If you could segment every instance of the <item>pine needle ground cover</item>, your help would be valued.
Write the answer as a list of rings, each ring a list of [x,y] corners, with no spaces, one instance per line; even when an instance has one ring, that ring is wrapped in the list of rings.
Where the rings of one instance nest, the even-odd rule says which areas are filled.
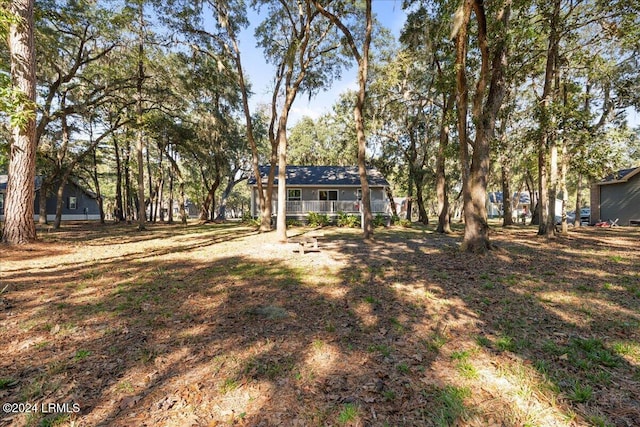
[[[252,229],[232,224],[215,225],[153,226],[141,234],[124,225],[95,226],[79,225],[40,235],[40,242],[26,247],[3,247],[0,263],[0,337],[3,346],[0,361],[0,401],[13,404],[0,414],[0,425],[149,426],[231,425],[262,426],[445,426],[449,425],[566,426],[636,426],[640,421],[640,229],[634,228],[595,229],[587,226],[550,241],[536,236],[534,228],[494,229],[492,238],[499,248],[483,258],[459,253],[460,235],[440,236],[430,227],[377,229],[375,243],[363,243],[358,231],[325,227],[319,251],[299,255],[291,244],[275,244],[272,234],[256,234]],[[26,404],[37,406],[40,411],[26,411]],[[290,235],[307,231],[295,228]]]

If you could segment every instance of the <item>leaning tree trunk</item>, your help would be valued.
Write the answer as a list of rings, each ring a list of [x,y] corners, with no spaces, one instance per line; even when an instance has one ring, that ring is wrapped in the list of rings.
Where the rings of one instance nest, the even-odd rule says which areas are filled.
[[[10,12],[18,18],[11,25],[9,31],[9,50],[11,65],[11,78],[13,87],[18,90],[23,98],[16,115],[24,119],[12,126],[7,188],[5,204],[5,221],[1,241],[11,244],[26,244],[36,240],[36,231],[34,219],[34,189],[36,153],[35,98],[36,81],[34,31],[34,0],[13,0],[10,4]]]

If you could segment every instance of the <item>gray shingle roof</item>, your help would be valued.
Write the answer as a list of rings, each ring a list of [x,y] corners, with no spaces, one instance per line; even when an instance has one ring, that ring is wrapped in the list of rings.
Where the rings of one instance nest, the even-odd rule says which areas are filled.
[[[357,166],[287,166],[287,186],[360,186],[360,180]],[[367,168],[368,181],[370,186],[389,186],[388,182],[380,172],[373,168]],[[269,170],[269,166],[260,166],[260,172],[263,182],[266,182]],[[249,185],[255,185],[257,180],[253,176],[248,180]],[[276,171],[275,186],[278,182],[277,175],[278,171],[276,167]]]
[[[638,167],[620,170],[602,179],[601,183],[605,183],[619,181],[625,181],[632,176],[638,170],[640,170],[640,166]]]

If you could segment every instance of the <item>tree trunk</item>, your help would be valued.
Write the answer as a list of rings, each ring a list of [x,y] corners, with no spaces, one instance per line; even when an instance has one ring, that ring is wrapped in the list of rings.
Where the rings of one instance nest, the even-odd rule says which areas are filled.
[[[47,211],[47,196],[50,194],[52,185],[53,185],[52,178],[56,175],[54,174],[48,175],[50,176],[43,177],[40,188],[39,207],[39,224],[48,224]]]
[[[187,223],[187,213],[185,210],[186,200],[184,188],[184,182],[180,182],[180,186],[179,184],[180,190],[181,199],[180,208],[180,215],[182,224],[186,225]]]
[[[406,212],[405,216],[406,220],[411,221],[412,221],[413,198],[413,192],[414,184],[413,175],[410,170],[408,180],[408,191],[406,201]]]
[[[437,232],[449,234],[452,230],[450,225],[451,219],[445,166],[446,156],[446,150],[449,140],[449,115],[455,99],[454,95],[442,95],[445,99],[443,107],[443,113],[440,125],[439,143],[436,164],[436,192],[437,198],[438,220]]]
[[[116,137],[114,134],[113,139],[114,150],[116,165],[116,170],[115,203],[114,220],[117,222],[124,220],[123,198],[122,183],[122,167],[120,157],[120,152]]]
[[[286,177],[286,171],[287,159],[286,155],[287,147],[287,130],[286,128],[290,109],[296,97],[297,87],[290,87],[290,77],[288,75],[286,89],[286,98],[281,113],[278,124],[278,191],[277,222],[276,231],[278,241],[285,244],[287,240],[286,225],[286,202],[287,198]]]
[[[167,220],[168,224],[173,224],[174,220],[173,215],[174,193],[174,178],[172,173],[170,173],[169,178],[169,190],[168,211],[168,218]]]
[[[396,217],[398,216],[398,214],[392,191],[390,187],[386,187],[385,190],[386,195],[390,204],[392,215]]]
[[[486,197],[487,180],[490,166],[490,142],[494,136],[496,118],[505,94],[505,70],[507,63],[507,48],[506,36],[498,37],[491,66],[489,62],[489,51],[486,18],[483,2],[476,0],[466,0],[460,8],[460,22],[456,22],[457,31],[456,38],[456,65],[457,73],[456,80],[459,126],[461,166],[463,170],[463,204],[465,224],[465,232],[461,249],[468,252],[483,253],[491,248],[489,237],[489,227],[487,222]],[[467,117],[468,89],[465,69],[466,65],[468,25],[470,18],[472,8],[476,16],[478,30],[477,41],[481,56],[481,67],[473,100],[473,120],[476,126],[471,163],[469,165],[469,153],[467,131]],[[510,15],[509,4],[499,14],[506,32]],[[485,101],[485,93],[490,74],[489,92]]]
[[[92,175],[96,192],[96,199],[98,203],[100,219],[100,224],[105,224],[105,215],[104,210],[103,199],[101,193],[97,167],[98,165],[96,153],[96,148],[94,148],[93,153],[93,175]]]
[[[582,221],[581,220],[581,206],[582,202],[581,198],[582,182],[583,176],[582,178],[582,173],[579,172],[578,175],[576,189],[576,200],[575,213],[576,211],[574,222],[574,226],[581,226]]]
[[[561,230],[563,234],[568,234],[567,214],[566,210],[568,203],[568,198],[566,182],[567,170],[567,164],[568,160],[567,155],[567,150],[566,143],[562,140],[561,147],[560,170],[559,182],[560,190],[562,194],[562,208],[561,213],[562,223]]]
[[[64,201],[64,189],[68,180],[69,176],[69,172],[62,174],[59,182],[56,194],[56,209],[54,222],[53,227],[55,229],[59,229],[61,225],[62,212]]]
[[[131,185],[130,157],[130,143],[126,141],[126,148],[124,162],[124,169],[125,187],[124,185],[125,195],[124,193],[126,207],[125,208],[125,217],[127,224],[131,224],[133,221],[133,215],[134,211],[133,206],[133,193]]]
[[[35,100],[36,81],[34,31],[34,0],[12,0],[10,8],[10,12],[19,18],[9,26],[9,46],[11,66],[11,78],[13,87],[21,92],[24,99],[16,113],[24,117],[24,122],[11,127],[11,140],[5,208],[5,221],[2,236],[2,241],[9,244],[26,244],[36,240],[36,229],[34,219],[34,190],[36,153]]]
[[[511,165],[509,159],[505,156],[503,159],[501,167],[501,175],[503,206],[503,226],[509,226],[513,225],[512,195],[511,188]]]
[[[138,165],[138,174],[137,178],[138,188],[138,216],[137,220],[138,224],[137,228],[140,232],[145,229],[146,216],[144,186],[144,142],[143,119],[143,96],[142,92],[144,77],[144,68],[143,57],[144,53],[143,36],[143,27],[144,23],[143,10],[143,3],[139,2],[140,38],[138,49],[138,69],[136,83],[136,106],[137,132],[136,155]]]
[[[416,187],[416,199],[418,207],[419,215],[419,222],[425,225],[429,225],[428,215],[426,211],[424,206],[423,189],[424,181],[423,174],[421,171]]]
[[[555,233],[555,226],[548,226],[554,222],[554,218],[549,218],[549,204],[553,203],[555,207],[555,199],[549,200],[556,194],[549,194],[547,186],[547,147],[551,144],[555,145],[551,132],[552,117],[553,113],[551,108],[553,100],[553,85],[555,81],[556,68],[558,52],[559,36],[557,27],[558,25],[561,2],[560,0],[554,0],[554,5],[552,15],[550,21],[550,29],[547,52],[545,76],[542,99],[540,106],[540,137],[538,147],[538,171],[539,209],[538,216],[539,222],[538,235],[550,236]]]

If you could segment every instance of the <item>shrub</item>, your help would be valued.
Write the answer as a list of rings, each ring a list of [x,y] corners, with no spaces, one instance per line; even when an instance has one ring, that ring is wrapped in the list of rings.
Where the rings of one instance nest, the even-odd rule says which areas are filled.
[[[329,224],[329,218],[327,214],[322,214],[313,212],[309,212],[308,217],[308,224],[311,226],[317,227],[321,227],[325,226]]]
[[[300,221],[292,219],[288,219],[290,220],[286,220],[286,224],[287,228],[292,227],[297,227],[302,225],[302,223]]]
[[[338,215],[337,224],[339,227],[358,228],[360,227],[360,220],[359,216],[342,212],[339,212]]]
[[[384,215],[380,214],[376,214],[376,215],[373,219],[373,226],[376,227],[381,227],[386,226],[386,219]]]
[[[255,227],[259,227],[261,222],[259,218],[253,218],[251,214],[249,212],[245,212],[242,217],[242,223],[249,226]]]

